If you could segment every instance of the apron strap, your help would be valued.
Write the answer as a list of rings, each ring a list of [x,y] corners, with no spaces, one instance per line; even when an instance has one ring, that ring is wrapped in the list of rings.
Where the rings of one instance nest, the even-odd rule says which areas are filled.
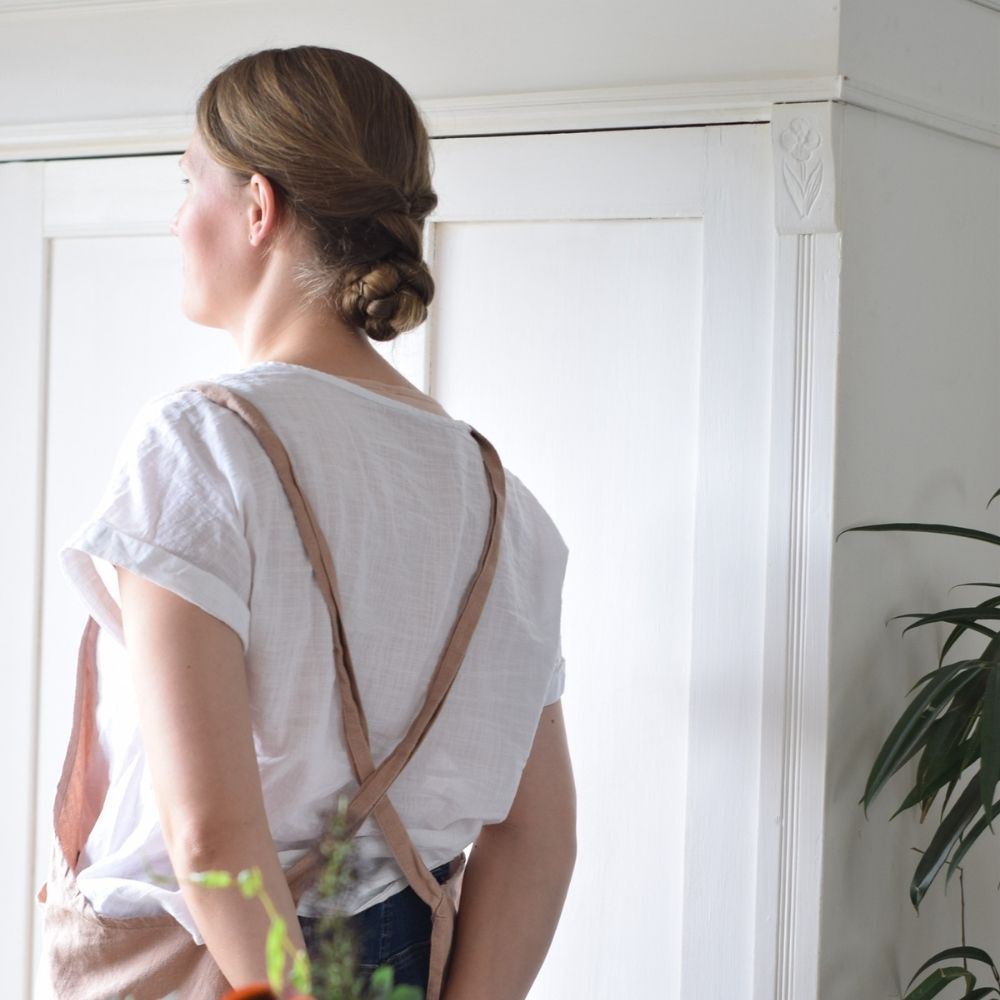
[[[216,382],[195,382],[181,388],[198,390],[211,401],[232,410],[252,429],[273,465],[291,506],[299,532],[330,615],[337,687],[340,697],[344,739],[359,788],[348,806],[348,828],[352,835],[370,814],[374,817],[407,882],[432,911],[433,920],[427,1000],[439,1000],[454,930],[455,910],[449,893],[438,884],[420,857],[386,792],[416,751],[436,719],[456,677],[484,607],[496,571],[505,505],[505,481],[502,463],[490,442],[471,427],[470,431],[480,448],[491,495],[489,528],[478,566],[428,687],[424,702],[399,745],[376,767],[372,756],[365,715],[344,628],[332,557],[314,513],[298,485],[286,449],[261,413],[249,400]],[[301,870],[310,875],[319,870],[321,860],[316,849]],[[297,887],[305,882],[296,877]]]

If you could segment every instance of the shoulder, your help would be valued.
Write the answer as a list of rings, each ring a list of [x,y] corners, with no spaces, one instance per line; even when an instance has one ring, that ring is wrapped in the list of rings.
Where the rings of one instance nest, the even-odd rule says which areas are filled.
[[[150,397],[138,409],[120,447],[116,464],[119,469],[174,478],[175,484],[183,482],[187,488],[194,488],[199,481],[233,480],[244,474],[248,466],[255,461],[253,432],[236,413],[218,404],[189,384]]]
[[[505,468],[505,478],[507,486],[507,514],[504,521],[553,566],[564,569],[568,556],[568,546],[552,517],[535,495],[514,473]]]

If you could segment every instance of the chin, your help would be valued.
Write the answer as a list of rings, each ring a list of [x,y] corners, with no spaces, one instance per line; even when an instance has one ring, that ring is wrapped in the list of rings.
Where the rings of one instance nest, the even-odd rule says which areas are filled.
[[[188,296],[183,296],[181,303],[182,312],[188,320],[198,325],[214,328],[224,328],[225,324],[220,317],[216,315],[202,303],[191,302]]]

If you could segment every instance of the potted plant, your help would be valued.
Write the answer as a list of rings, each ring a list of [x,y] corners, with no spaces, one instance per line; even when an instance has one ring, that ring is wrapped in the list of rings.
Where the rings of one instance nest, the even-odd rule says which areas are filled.
[[[909,692],[910,700],[882,745],[871,768],[861,800],[865,812],[891,776],[916,757],[915,781],[893,816],[909,809],[917,809],[922,823],[940,796],[943,804],[930,841],[916,864],[908,891],[916,909],[934,880],[944,870],[946,883],[955,875],[971,847],[991,826],[1000,813],[1000,803],[993,800],[1000,777],[1000,582],[958,584],[994,592],[982,602],[926,613],[910,613],[894,617],[914,619],[903,632],[940,622],[952,626],[935,665],[921,677]],[[963,894],[962,944],[939,952],[922,964],[907,986],[906,1000],[929,1000],[956,981],[963,980],[968,1000],[1000,997],[1000,973],[989,953],[965,942]],[[1000,536],[983,531],[946,524],[890,523],[858,526],[845,531],[902,531],[944,534],[1000,547]],[[963,637],[981,637],[980,649],[961,658],[952,654],[956,643]],[[980,973],[990,973],[997,985],[979,986],[969,963]],[[1000,489],[991,497],[987,507],[1000,495]]]

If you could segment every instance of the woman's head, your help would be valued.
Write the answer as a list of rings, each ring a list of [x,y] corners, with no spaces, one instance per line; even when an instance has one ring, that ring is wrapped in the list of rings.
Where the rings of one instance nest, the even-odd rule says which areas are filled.
[[[369,61],[345,52],[310,45],[287,49],[269,49],[240,58],[222,69],[209,83],[197,101],[197,133],[208,156],[245,183],[257,172],[270,180],[279,201],[282,233],[302,233],[306,251],[293,276],[308,303],[323,300],[350,326],[360,328],[375,340],[387,340],[421,323],[433,294],[434,284],[422,258],[422,222],[438,202],[431,186],[429,140],[414,103],[395,79]]]

